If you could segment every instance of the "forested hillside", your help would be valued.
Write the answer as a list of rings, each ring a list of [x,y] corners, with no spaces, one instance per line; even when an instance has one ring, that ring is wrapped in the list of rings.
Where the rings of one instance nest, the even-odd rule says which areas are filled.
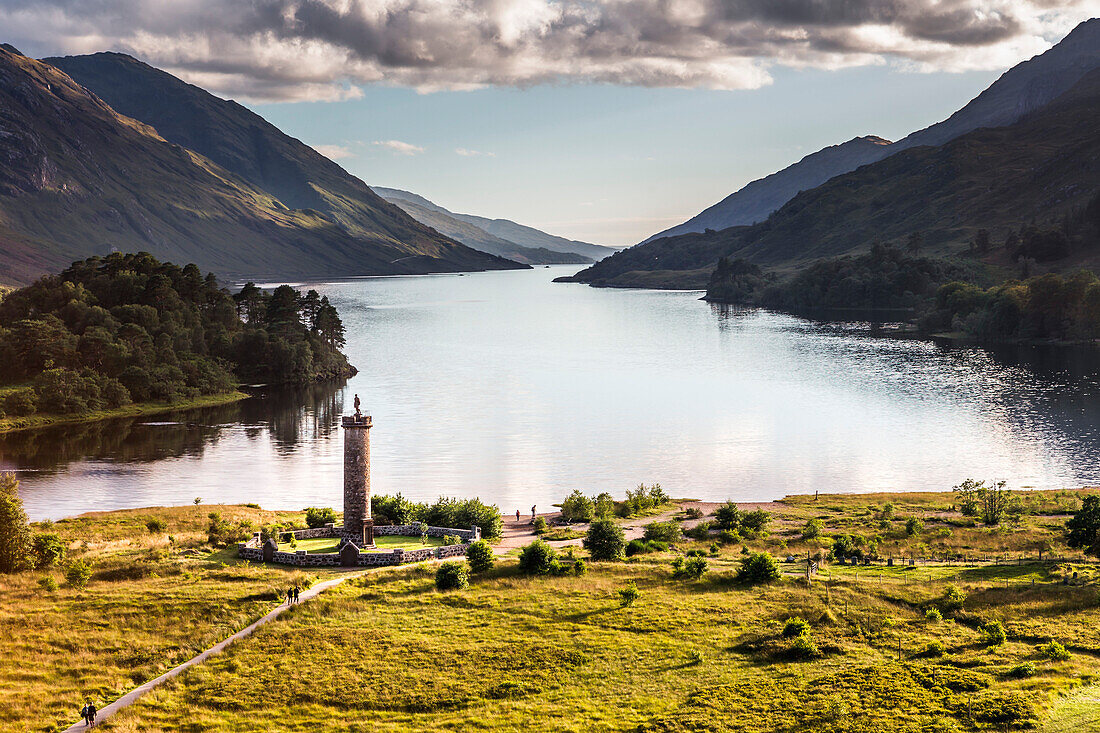
[[[8,386],[2,407],[8,416],[24,416],[36,413],[67,414],[114,408],[134,402],[176,403],[202,396],[232,391],[241,380],[277,383],[301,383],[355,373],[340,350],[344,343],[343,325],[334,307],[313,290],[303,296],[285,285],[268,294],[250,284],[235,296],[220,287],[214,275],[203,275],[193,263],[183,267],[160,262],[146,253],[93,257],[6,295],[0,303],[0,381]]]

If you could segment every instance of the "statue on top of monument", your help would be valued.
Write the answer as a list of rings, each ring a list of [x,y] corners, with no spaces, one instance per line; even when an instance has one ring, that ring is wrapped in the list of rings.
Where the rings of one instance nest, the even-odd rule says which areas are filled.
[[[362,415],[361,410],[361,402],[359,397],[356,393],[354,396],[354,401],[355,415],[358,419]]]

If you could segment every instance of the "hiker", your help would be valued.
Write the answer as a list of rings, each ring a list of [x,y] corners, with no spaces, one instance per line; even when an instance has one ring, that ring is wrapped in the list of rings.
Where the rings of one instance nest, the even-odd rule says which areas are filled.
[[[287,606],[292,603],[293,595],[293,589],[289,587],[286,591]]]
[[[293,599],[295,604],[297,604],[299,600],[300,590],[299,586],[296,585],[293,590]]]
[[[535,520],[536,516],[536,507],[534,504],[531,509],[532,517],[532,522]]]
[[[521,513],[519,509],[517,509],[516,512],[516,520],[518,524],[521,520]]]
[[[93,703],[89,702],[88,705],[88,714],[87,725],[95,725],[97,710]]]
[[[90,714],[89,716],[90,703],[86,703],[82,708],[80,712],[82,718],[85,722],[86,726],[90,724]]]

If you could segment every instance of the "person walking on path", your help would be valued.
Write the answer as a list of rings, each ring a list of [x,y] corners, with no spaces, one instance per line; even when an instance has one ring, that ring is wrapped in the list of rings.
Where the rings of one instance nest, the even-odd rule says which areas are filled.
[[[286,591],[286,601],[288,606],[291,605],[293,597],[293,589],[289,587]]]
[[[80,712],[81,717],[84,721],[86,726],[90,724],[90,718],[89,713],[90,703],[86,703],[82,708]]]
[[[87,724],[94,726],[97,713],[97,710],[94,703],[88,702],[88,720]]]
[[[295,604],[299,603],[300,590],[299,586],[296,585],[293,590],[293,599]]]
[[[516,517],[517,525],[521,520],[521,513],[519,509],[517,509],[516,512]]]
[[[534,504],[531,509],[532,517],[532,521],[533,523],[536,517],[536,507]]]

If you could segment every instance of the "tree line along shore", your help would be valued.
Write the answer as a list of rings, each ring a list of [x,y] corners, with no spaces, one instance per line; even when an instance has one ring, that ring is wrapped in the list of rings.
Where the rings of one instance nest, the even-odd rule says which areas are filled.
[[[114,254],[75,263],[57,275],[47,276],[27,287],[4,293],[0,303],[0,432],[46,425],[144,414],[231,402],[247,396],[237,388],[243,383],[298,384],[349,377],[356,372],[341,351],[345,343],[344,327],[336,308],[313,289],[303,294],[286,285],[266,291],[249,282],[234,294],[220,285],[212,274],[203,275],[196,266],[162,263],[146,253]]]
[[[1090,558],[1099,552],[1100,502],[1095,491],[1012,491],[1002,485],[968,481],[949,493],[793,496],[762,506],[672,500],[659,487],[643,486],[616,497],[572,493],[542,528],[525,516],[512,528],[528,534],[516,549],[470,555],[467,561],[368,572],[296,608],[106,723],[107,730],[261,730],[272,719],[334,730],[517,729],[543,719],[564,730],[757,731],[847,730],[948,731],[1027,729],[1054,731],[1089,720],[1088,696],[1100,672],[1100,569]],[[279,513],[253,506],[198,505],[100,512],[25,526],[22,565],[0,576],[0,620],[4,655],[26,663],[0,669],[0,728],[45,730],[67,726],[89,697],[100,706],[243,627],[284,598],[286,587],[307,586],[340,571],[290,569],[236,561],[234,542],[246,531],[270,532],[339,518],[331,509]],[[515,521],[488,504],[444,500],[428,506],[397,497],[375,497],[379,522],[437,515],[503,528]],[[19,513],[13,479],[4,480],[3,517]],[[808,560],[818,564],[807,583]]]

